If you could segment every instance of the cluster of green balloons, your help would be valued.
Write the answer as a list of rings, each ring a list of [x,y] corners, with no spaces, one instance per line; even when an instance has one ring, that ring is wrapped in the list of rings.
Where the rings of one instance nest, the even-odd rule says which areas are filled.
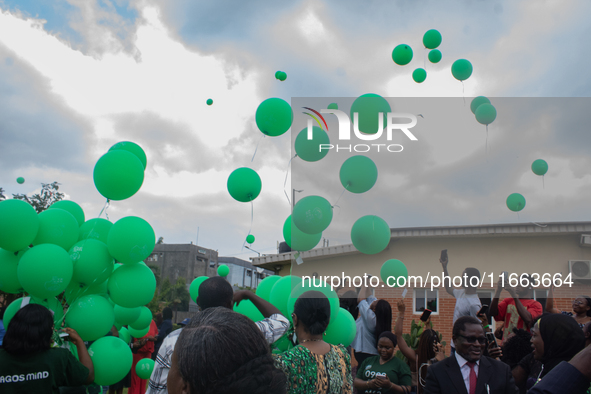
[[[283,81],[285,81],[287,77],[287,74],[285,72],[281,71],[277,71],[275,74],[275,78],[278,80]]]
[[[514,212],[518,212],[524,209],[526,202],[525,197],[518,193],[513,193],[508,196],[506,200],[506,204],[509,209]],[[548,165],[546,161],[542,159],[538,159],[532,162],[531,169],[533,173],[539,176],[543,176],[547,173],[548,169]]]
[[[478,122],[484,125],[488,125],[492,123],[496,118],[497,114],[496,108],[492,105],[487,97],[483,96],[478,96],[473,99],[470,105],[470,108],[475,117]]]
[[[442,55],[438,48],[442,41],[442,37],[440,31],[433,29],[429,29],[423,36],[423,44],[426,49],[430,49],[428,56],[429,61],[432,63],[438,63],[441,59]],[[395,63],[402,66],[409,64],[413,57],[413,50],[408,44],[400,44],[393,49],[392,58]],[[427,76],[427,71],[423,68],[418,68],[413,71],[412,78],[417,83],[421,83],[425,81]]]
[[[146,155],[142,148],[134,142],[124,141],[117,143],[110,148],[108,152],[99,158],[94,168],[93,175],[94,183],[100,194],[110,200],[123,200],[132,196],[139,190],[143,183],[144,177],[144,173],[147,163]]]

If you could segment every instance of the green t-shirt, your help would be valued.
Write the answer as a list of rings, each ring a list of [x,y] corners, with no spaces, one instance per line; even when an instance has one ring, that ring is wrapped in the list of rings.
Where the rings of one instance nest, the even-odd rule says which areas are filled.
[[[379,375],[388,377],[391,382],[397,385],[406,386],[411,386],[412,382],[411,373],[409,366],[399,359],[395,357],[383,364],[379,364],[380,356],[374,356],[368,358],[359,366],[356,377],[366,381],[374,379]],[[380,394],[390,392],[376,387],[376,389],[363,390],[359,393],[368,394]]]
[[[0,348],[0,393],[5,394],[29,393],[42,394],[46,393],[59,394],[59,386],[78,386],[85,383],[89,374],[89,370],[77,360],[68,350],[61,348],[53,348],[46,351],[30,355],[11,355]]]

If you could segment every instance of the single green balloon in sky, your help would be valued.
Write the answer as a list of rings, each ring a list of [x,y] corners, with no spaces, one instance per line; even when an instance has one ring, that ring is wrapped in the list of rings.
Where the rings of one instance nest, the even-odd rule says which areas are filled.
[[[442,56],[442,52],[437,49],[432,49],[434,50],[429,51],[428,58],[431,63],[437,63],[441,60]]]
[[[475,116],[477,121],[482,124],[485,125],[491,124],[496,118],[497,114],[496,108],[493,105],[486,103],[479,105],[475,112]]]
[[[382,252],[389,244],[391,236],[391,231],[386,221],[379,217],[374,215],[368,215],[362,217],[355,222],[351,230],[351,236],[352,242],[356,249],[365,254],[376,254]]]
[[[312,131],[312,138],[308,140],[308,127],[302,129],[296,138],[294,145],[296,153],[302,160],[309,162],[314,162],[320,160],[326,156],[328,152],[328,149],[321,149],[323,145],[325,146],[331,143],[328,135],[324,130],[317,126],[313,126]]]
[[[18,184],[23,184],[25,181],[24,177],[18,177],[16,180]]]
[[[533,172],[537,175],[542,176],[546,174],[548,170],[548,166],[547,162],[541,159],[537,159],[532,163],[531,168]]]
[[[423,39],[423,43],[426,49],[434,49],[438,47],[441,43],[442,42],[442,38],[441,34],[438,30],[432,29],[430,29],[424,34]]]
[[[375,164],[369,157],[360,155],[349,157],[342,165],[339,174],[340,181],[344,188],[353,193],[363,193],[371,189],[375,184],[377,180],[378,172],[377,166]]]
[[[391,112],[391,107],[387,100],[379,95],[370,93],[359,96],[351,105],[350,118],[358,127],[359,131],[368,134],[375,134],[379,131],[380,125],[380,120],[379,113],[382,113],[382,126],[384,129],[387,125],[387,113]],[[355,123],[355,115],[357,112],[358,121]]]
[[[290,104],[284,100],[279,98],[270,98],[263,101],[258,107],[256,111],[255,118],[256,123],[260,131],[264,134],[270,136],[278,136],[284,134],[291,126],[293,118],[292,110]]]
[[[248,236],[247,234],[246,241],[247,243],[251,244],[255,242],[255,236],[251,234],[249,234]]]
[[[206,103],[209,107],[210,106],[213,104],[213,100],[210,98],[211,99],[207,99]]]
[[[468,79],[471,75],[473,71],[472,64],[468,60],[464,59],[457,59],[452,65],[451,70],[452,74],[457,80],[462,81]]]
[[[305,251],[313,249],[318,243],[322,237],[322,233],[312,234],[307,234],[298,229],[292,221],[292,217],[291,215],[285,220],[283,228],[283,232],[284,238],[289,247],[293,250],[300,251]]]
[[[324,198],[319,196],[308,196],[299,200],[293,208],[292,219],[298,229],[307,234],[312,235],[323,232],[331,223],[333,215],[331,204]]]
[[[392,54],[392,58],[395,63],[402,66],[407,64],[411,61],[413,57],[413,53],[412,48],[408,45],[404,44],[400,44],[394,48]]]
[[[490,104],[490,101],[487,97],[483,96],[480,96],[476,97],[471,101],[470,108],[473,114],[475,114],[478,107],[483,104]]]
[[[513,193],[507,197],[506,204],[511,211],[518,212],[520,211],[525,207],[526,203],[526,201],[522,194],[517,193]]]
[[[397,283],[397,279],[401,276],[408,280],[408,270],[404,263],[397,259],[390,259],[384,262],[380,270],[380,276],[382,280],[387,286],[392,287],[398,287]],[[404,283],[400,281],[401,284]],[[404,282],[406,284],[406,280]]]
[[[425,69],[421,68],[418,68],[413,71],[412,77],[415,82],[420,83],[424,82],[427,76],[427,73]]]
[[[122,141],[113,145],[108,151],[117,150],[125,150],[135,155],[139,159],[142,164],[143,168],[145,169],[147,165],[147,157],[143,149],[137,144],[133,142],[127,141]]]
[[[328,109],[338,110],[338,104],[336,103],[332,103],[328,105],[327,108]]]
[[[240,202],[250,202],[257,198],[261,191],[262,183],[260,178],[256,171],[247,167],[242,167],[233,171],[228,178],[227,187],[229,194],[236,200]]]
[[[218,266],[217,272],[219,276],[226,277],[230,272],[230,270],[228,266],[224,264],[222,264]]]

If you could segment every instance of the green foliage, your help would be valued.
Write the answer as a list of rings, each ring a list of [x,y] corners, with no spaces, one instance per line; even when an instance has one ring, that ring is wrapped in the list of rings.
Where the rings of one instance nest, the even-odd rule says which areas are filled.
[[[163,237],[159,237],[156,243],[157,244],[164,244],[163,239]]]
[[[41,183],[42,188],[40,193],[35,194],[30,197],[25,194],[13,194],[13,199],[23,200],[30,204],[35,209],[37,213],[41,213],[48,208],[54,203],[63,199],[64,197],[64,193],[58,192],[60,184],[58,182],[54,182],[50,184]]]
[[[186,281],[184,277],[179,277],[175,284],[171,284],[170,280],[166,278],[163,280],[157,295],[155,295],[152,301],[148,304],[148,308],[154,313],[160,309],[160,303],[165,302],[167,306],[174,308],[175,301],[178,305],[177,307],[179,311],[188,311],[189,307],[190,295],[186,285]],[[157,281],[160,279],[158,274]]]
[[[4,192],[3,188],[0,187],[0,201],[5,200],[6,198],[4,194],[5,190]]]
[[[402,336],[408,346],[412,349],[416,351],[417,350],[420,337],[423,332],[425,327],[423,323],[416,324],[414,318],[411,323],[411,330],[410,334],[402,334]],[[400,350],[398,350],[395,356],[401,360],[406,361],[406,359]],[[442,338],[442,334],[437,331],[435,331],[438,336],[439,340],[443,346],[447,345],[445,341],[441,342]]]

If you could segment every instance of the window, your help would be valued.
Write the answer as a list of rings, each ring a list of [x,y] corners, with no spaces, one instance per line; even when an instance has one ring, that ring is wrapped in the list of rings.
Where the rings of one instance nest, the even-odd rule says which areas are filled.
[[[218,263],[214,261],[210,261],[209,264],[210,267],[216,267],[214,266]]]
[[[158,254],[154,254],[150,255],[147,259],[147,261],[158,261]]]
[[[438,314],[439,299],[438,296],[438,290],[420,289],[414,289],[414,301],[413,299],[414,306],[413,314],[420,314],[426,309],[432,310],[433,314]]]
[[[246,272],[246,276],[247,276],[251,277],[252,275],[252,271],[251,270],[247,270]]]
[[[548,291],[546,290],[534,290],[534,300],[539,301],[542,306],[544,312],[546,307],[546,302]]]

